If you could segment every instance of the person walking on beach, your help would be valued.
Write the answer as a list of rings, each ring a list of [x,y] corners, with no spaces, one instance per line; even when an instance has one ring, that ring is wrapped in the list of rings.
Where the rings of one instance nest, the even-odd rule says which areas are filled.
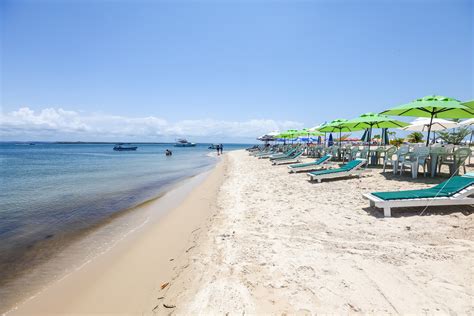
[[[216,147],[218,157],[220,154],[220,145],[218,145]]]
[[[221,155],[223,152],[223,144],[221,144],[219,145],[220,153]]]

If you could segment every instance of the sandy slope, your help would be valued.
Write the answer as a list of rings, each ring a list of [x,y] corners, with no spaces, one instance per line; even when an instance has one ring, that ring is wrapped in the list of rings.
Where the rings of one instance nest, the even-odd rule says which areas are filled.
[[[56,282],[34,297],[21,305],[10,314],[18,315],[50,315],[54,314],[83,315],[105,314],[118,315],[141,315],[151,311],[150,305],[156,306],[156,291],[175,274],[174,269],[180,257],[186,255],[189,242],[210,216],[211,206],[215,204],[216,193],[221,184],[224,171],[224,164],[220,163],[210,172],[190,179],[183,184],[167,193],[161,198],[146,205],[151,219],[156,213],[165,212],[165,215],[159,217],[127,237],[106,253],[101,255],[79,270]]]
[[[387,189],[405,189],[426,187],[443,179],[420,178],[415,182],[408,176],[381,175],[379,170],[373,170],[368,176],[340,181],[324,182],[320,184],[308,182],[305,174],[287,174],[285,166],[271,166],[268,161],[255,159],[242,150],[228,154],[228,170],[218,196],[217,210],[200,233],[194,236],[189,256],[178,263],[169,289],[155,291],[155,297],[165,296],[167,304],[176,305],[174,312],[181,314],[238,313],[264,313],[328,312],[333,313],[359,312],[392,313],[473,313],[474,214],[472,206],[430,209],[420,216],[421,209],[409,209],[403,212],[395,211],[392,218],[381,218],[381,212],[369,208],[361,193]],[[160,306],[153,312],[163,314],[172,311]]]

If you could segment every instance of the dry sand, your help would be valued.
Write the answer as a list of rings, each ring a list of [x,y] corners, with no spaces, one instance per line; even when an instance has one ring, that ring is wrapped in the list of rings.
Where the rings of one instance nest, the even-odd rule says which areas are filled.
[[[430,208],[421,217],[419,208],[393,211],[394,218],[382,218],[380,210],[371,209],[361,195],[366,192],[427,187],[444,179],[421,178],[414,182],[409,176],[382,175],[378,169],[363,177],[317,184],[308,182],[306,174],[287,174],[285,166],[271,166],[268,160],[258,160],[241,151],[228,154],[228,170],[219,193],[217,212],[212,216],[200,236],[196,236],[189,258],[181,263],[169,289],[155,292],[156,297],[165,296],[168,304],[176,305],[175,314],[231,314],[358,313],[389,313],[393,314],[448,313],[473,314],[473,280],[474,220],[473,206]],[[154,311],[161,315],[170,311],[160,306]]]
[[[87,314],[107,313],[116,314],[236,314],[385,313],[448,313],[473,314],[473,254],[474,246],[472,206],[429,209],[420,217],[421,209],[394,210],[392,218],[381,218],[381,211],[371,209],[361,195],[365,192],[426,187],[443,180],[422,177],[413,182],[409,176],[382,175],[378,169],[363,177],[317,184],[308,182],[306,174],[289,174],[285,166],[271,166],[268,160],[259,160],[249,156],[244,150],[226,154],[225,163],[219,165],[204,182],[191,192],[179,206],[149,228],[124,242],[82,269],[54,285],[17,310],[18,314],[49,314],[54,313]],[[177,198],[171,194],[168,201]]]

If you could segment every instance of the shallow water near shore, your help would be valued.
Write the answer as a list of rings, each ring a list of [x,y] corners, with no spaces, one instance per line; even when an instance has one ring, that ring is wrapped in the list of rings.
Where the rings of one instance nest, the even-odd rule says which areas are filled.
[[[207,149],[207,144],[191,148],[175,148],[168,144],[141,144],[136,152],[114,152],[111,144],[38,144],[34,145],[3,143],[0,147],[0,160],[2,167],[0,171],[0,270],[0,310],[5,311],[19,296],[31,295],[34,289],[46,281],[61,276],[71,261],[71,256],[81,257],[84,261],[108,247],[121,236],[144,224],[146,217],[134,208],[145,202],[156,198],[181,181],[210,169],[216,162],[215,151]],[[240,149],[246,145],[224,145],[225,150]],[[173,151],[173,157],[165,157],[164,151],[167,147]],[[31,293],[25,293],[28,286]],[[49,264],[53,259],[56,264]]]

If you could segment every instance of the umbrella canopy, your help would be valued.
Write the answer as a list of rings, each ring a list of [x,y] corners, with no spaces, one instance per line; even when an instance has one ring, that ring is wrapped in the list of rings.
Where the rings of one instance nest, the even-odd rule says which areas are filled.
[[[474,100],[470,100],[472,101],[463,102],[462,105],[466,106],[472,109],[473,111],[474,109]]]
[[[299,130],[295,133],[299,136],[304,136],[308,137],[313,136],[321,136],[324,134],[315,130],[312,131],[312,130],[305,128],[306,129]]]
[[[435,118],[470,118],[474,117],[474,107],[470,107],[469,105],[464,105],[459,101],[455,99],[442,96],[438,96],[432,95],[417,99],[412,102],[384,111],[380,114],[402,116],[428,117],[432,120]],[[431,128],[431,123],[428,128],[428,135],[426,144],[428,147]]]
[[[445,129],[458,127],[459,124],[455,122],[447,120],[434,118],[432,121],[431,120],[427,118],[418,118],[409,124],[409,125],[402,128],[403,130],[414,131],[418,131],[423,132],[427,131],[429,126],[430,126],[430,120],[431,122],[431,131],[436,131],[445,130]]]
[[[272,141],[276,140],[276,136],[280,133],[277,131],[274,131],[267,133],[257,138],[257,140],[264,141]]]
[[[361,128],[357,129],[358,128],[352,128],[346,125],[346,122],[349,120],[343,119],[336,119],[326,124],[322,124],[324,125],[318,129],[321,132],[339,132],[339,147],[341,144],[342,132],[351,132],[357,130],[361,130]]]
[[[331,132],[328,138],[328,147],[330,147],[334,145],[332,133]]]
[[[474,124],[474,118],[470,118],[472,119],[469,119],[459,123],[459,125],[466,126],[473,126]]]
[[[308,129],[310,131],[320,131],[318,130],[327,124],[327,122],[326,122],[323,123]]]
[[[367,129],[376,128],[399,128],[410,125],[404,122],[393,119],[385,115],[378,114],[368,112],[370,113],[365,113],[354,119],[347,121],[346,125],[353,128]]]
[[[290,139],[295,138],[299,136],[298,134],[298,130],[293,129],[289,129],[291,130],[288,130],[275,136],[275,137],[283,139]]]
[[[435,118],[474,118],[474,101],[463,103],[455,99],[442,96],[438,96],[432,95],[417,99],[412,102],[398,106],[389,110],[381,112],[381,114],[399,116],[407,116]],[[471,102],[473,103],[472,107],[468,106]]]
[[[319,128],[320,133],[321,132],[339,132],[339,146],[341,146],[342,136],[342,132],[350,132],[355,131],[362,130],[365,128],[351,126],[347,124],[348,120],[344,119],[337,119],[325,124]]]
[[[345,124],[349,121],[345,119],[337,119],[325,124],[324,124],[319,128],[317,129],[321,132],[350,132],[360,130],[364,129],[362,128],[352,128],[350,127]]]
[[[347,121],[345,124],[353,128],[361,128],[369,130],[366,136],[368,143],[368,157],[370,157],[370,149],[372,138],[372,128],[400,128],[408,125],[407,123],[393,119],[385,115],[374,113],[368,112],[370,113],[365,113],[354,119]]]
[[[368,135],[369,137],[368,133],[368,129],[366,129],[363,134],[361,138],[361,141],[365,142],[369,142]]]

